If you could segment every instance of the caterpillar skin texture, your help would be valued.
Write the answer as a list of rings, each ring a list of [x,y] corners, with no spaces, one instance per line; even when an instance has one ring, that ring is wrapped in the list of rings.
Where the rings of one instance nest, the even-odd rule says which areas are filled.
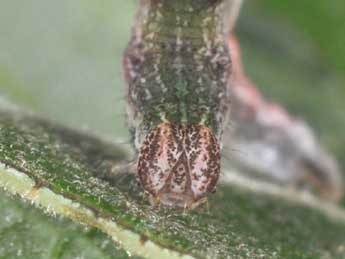
[[[220,171],[220,147],[222,132],[229,115],[229,95],[227,87],[231,62],[227,42],[223,11],[227,8],[224,0],[141,0],[132,38],[125,53],[124,62],[124,70],[127,83],[127,102],[128,122],[133,139],[134,146],[138,154],[137,174],[139,181],[154,203],[157,202],[165,206],[191,208],[204,202],[209,192],[215,191]]]

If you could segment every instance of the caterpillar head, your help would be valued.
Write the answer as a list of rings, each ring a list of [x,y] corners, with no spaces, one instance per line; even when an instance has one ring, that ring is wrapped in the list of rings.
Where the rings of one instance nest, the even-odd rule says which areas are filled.
[[[192,208],[206,201],[206,197],[209,192],[214,192],[219,177],[220,169],[220,149],[216,138],[209,127],[199,124],[180,124],[162,123],[148,133],[139,151],[138,164],[138,177],[141,184],[151,197],[151,201],[170,207]]]

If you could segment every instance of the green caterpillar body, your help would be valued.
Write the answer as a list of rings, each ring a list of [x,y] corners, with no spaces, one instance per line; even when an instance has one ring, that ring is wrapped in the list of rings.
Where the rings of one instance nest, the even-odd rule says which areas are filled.
[[[220,166],[220,143],[223,129],[229,116],[229,94],[227,86],[231,64],[227,41],[223,12],[226,4],[221,0],[141,0],[140,6],[132,38],[125,53],[124,64],[125,77],[128,84],[127,93],[127,101],[128,121],[135,148],[138,152],[138,177],[145,190],[149,193],[152,199],[168,206],[191,207],[203,202],[208,192],[214,191],[219,176]]]

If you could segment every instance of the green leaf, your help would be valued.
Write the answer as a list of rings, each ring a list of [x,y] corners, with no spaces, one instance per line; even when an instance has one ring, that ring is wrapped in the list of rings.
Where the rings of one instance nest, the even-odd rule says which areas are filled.
[[[3,215],[8,215],[9,223],[3,220],[0,226],[2,254],[14,256],[19,250],[27,257],[33,256],[42,258],[50,254],[65,255],[70,257],[84,254],[87,259],[98,253],[101,258],[111,257],[115,253],[125,256],[124,251],[117,251],[115,247],[101,246],[109,240],[94,229],[98,229],[110,236],[116,244],[130,253],[150,258],[177,258],[181,257],[214,258],[314,258],[324,257],[338,258],[345,257],[345,212],[333,206],[315,202],[305,206],[301,202],[250,192],[236,186],[222,186],[216,195],[211,196],[208,208],[185,212],[150,206],[140,187],[136,185],[133,174],[120,174],[113,176],[111,181],[104,180],[113,166],[127,159],[126,152],[115,146],[90,135],[69,129],[51,122],[17,112],[1,111],[0,116],[0,184],[6,191],[34,204],[53,217],[49,218],[21,203],[11,204],[7,196],[2,195],[1,202],[6,208]],[[71,222],[67,218],[88,226],[87,230]],[[11,241],[18,249],[11,250]],[[64,219],[55,219],[61,215]]]
[[[6,193],[0,190],[0,212],[2,219],[0,222],[0,258],[74,258],[78,257],[87,258],[117,258],[121,259],[129,258],[128,254],[116,246],[111,239],[97,229],[81,225],[60,217],[61,216],[51,217],[33,208],[29,203],[25,203],[17,198],[12,198]]]

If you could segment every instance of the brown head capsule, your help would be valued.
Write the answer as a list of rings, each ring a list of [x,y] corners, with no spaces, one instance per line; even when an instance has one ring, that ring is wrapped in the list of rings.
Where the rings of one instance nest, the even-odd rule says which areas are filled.
[[[138,167],[138,177],[145,190],[149,193],[153,201],[167,206],[174,207],[192,208],[205,201],[207,194],[214,191],[219,177],[220,169],[220,151],[219,146],[215,137],[211,130],[207,127],[199,124],[189,125],[179,125],[167,123],[163,123],[151,130],[145,139],[139,152]]]

